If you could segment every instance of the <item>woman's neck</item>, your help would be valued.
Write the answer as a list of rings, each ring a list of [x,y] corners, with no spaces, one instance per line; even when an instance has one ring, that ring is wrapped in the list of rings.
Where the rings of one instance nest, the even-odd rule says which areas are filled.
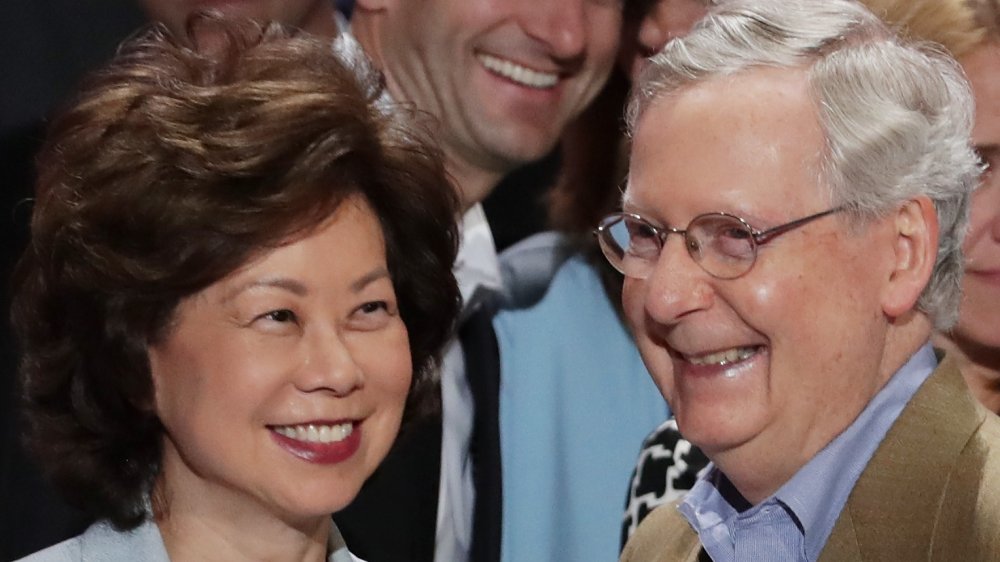
[[[178,475],[181,482],[168,478],[165,470],[157,485],[153,504],[155,521],[159,529],[171,562],[206,561],[259,561],[322,562],[327,559],[327,551],[332,522],[329,516],[293,519],[271,511],[254,498],[241,491],[207,484],[204,480]]]

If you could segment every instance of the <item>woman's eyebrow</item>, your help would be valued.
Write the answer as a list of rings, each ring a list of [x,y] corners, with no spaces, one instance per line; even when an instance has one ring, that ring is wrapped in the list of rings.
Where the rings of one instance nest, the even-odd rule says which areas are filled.
[[[380,279],[389,277],[389,273],[386,267],[382,266],[379,266],[374,269],[353,282],[350,287],[353,292],[358,292],[371,283]]]

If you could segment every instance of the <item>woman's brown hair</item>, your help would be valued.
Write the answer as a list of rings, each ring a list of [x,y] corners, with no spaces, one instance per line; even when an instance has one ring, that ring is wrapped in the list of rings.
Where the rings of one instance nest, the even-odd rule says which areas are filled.
[[[439,155],[412,127],[413,114],[380,102],[381,80],[362,63],[335,54],[330,43],[270,26],[204,17],[197,24],[217,27],[219,41],[200,51],[158,26],[125,44],[110,65],[93,76],[76,99],[53,123],[40,157],[31,241],[15,276],[14,326],[22,345],[22,376],[28,447],[68,501],[125,529],[147,517],[149,489],[159,470],[162,429],[152,409],[152,387],[146,345],[162,336],[179,301],[214,283],[260,254],[309,234],[348,196],[358,194],[367,200],[382,225],[389,267],[410,339],[414,376],[407,416],[418,406],[459,309],[459,295],[451,270],[457,249],[456,200]]]

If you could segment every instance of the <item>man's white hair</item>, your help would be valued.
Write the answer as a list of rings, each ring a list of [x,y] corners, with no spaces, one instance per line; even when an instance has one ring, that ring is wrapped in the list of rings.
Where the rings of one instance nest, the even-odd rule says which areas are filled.
[[[969,196],[977,184],[980,168],[970,142],[974,103],[967,83],[956,62],[933,45],[903,42],[862,5],[850,0],[721,0],[688,36],[671,41],[650,63],[637,81],[626,117],[630,134],[650,105],[692,84],[761,67],[806,69],[826,140],[821,175],[835,205],[844,205],[855,226],[890,212],[908,200],[925,194],[934,202],[940,225],[939,250],[932,277],[916,305],[941,329],[947,329],[957,321],[963,263],[961,243],[967,227]]]

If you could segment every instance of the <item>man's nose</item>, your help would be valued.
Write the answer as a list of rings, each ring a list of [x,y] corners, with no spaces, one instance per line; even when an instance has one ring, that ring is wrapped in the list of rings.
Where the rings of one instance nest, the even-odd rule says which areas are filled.
[[[587,12],[587,3],[594,0],[516,0],[520,9],[520,21],[523,28],[528,35],[547,46],[550,56],[561,61],[569,61],[580,57],[585,54],[588,39]]]
[[[666,239],[658,257],[655,261],[646,282],[645,309],[650,318],[661,324],[674,324],[688,314],[711,307],[714,300],[714,290],[709,276],[687,251],[684,235],[669,235]]]

